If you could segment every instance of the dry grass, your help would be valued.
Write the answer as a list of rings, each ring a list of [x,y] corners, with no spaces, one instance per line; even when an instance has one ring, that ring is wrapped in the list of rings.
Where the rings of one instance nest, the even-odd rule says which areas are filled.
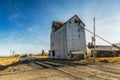
[[[120,65],[120,57],[111,57],[107,58],[96,58],[96,61],[99,62],[104,62],[104,61],[112,63],[119,63]]]
[[[12,64],[19,61],[20,59],[20,57],[15,57],[11,58],[0,58],[0,65],[5,66]]]
[[[31,58],[38,58],[45,59],[50,57],[48,56],[28,56]]]
[[[104,57],[100,58],[96,58],[96,60],[95,58],[96,62],[104,62],[115,63],[119,63],[120,65],[120,57]],[[83,62],[93,61],[95,59],[92,57],[87,58],[89,59],[81,60],[81,62]]]

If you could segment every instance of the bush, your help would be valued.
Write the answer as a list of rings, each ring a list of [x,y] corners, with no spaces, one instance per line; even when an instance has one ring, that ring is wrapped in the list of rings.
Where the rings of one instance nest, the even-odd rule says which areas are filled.
[[[23,54],[25,55],[21,55],[21,57],[27,57],[27,54]]]
[[[31,52],[29,55],[30,56],[32,56]]]
[[[20,56],[19,54],[15,54],[14,57],[15,58],[21,57]]]
[[[102,60],[99,61],[101,62],[108,62],[106,63],[110,62],[106,59]]]

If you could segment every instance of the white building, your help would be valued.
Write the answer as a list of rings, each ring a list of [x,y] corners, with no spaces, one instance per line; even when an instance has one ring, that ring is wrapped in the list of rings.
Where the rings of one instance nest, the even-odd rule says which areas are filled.
[[[52,25],[52,29],[50,39],[51,40],[50,45],[51,50],[50,51],[50,58],[55,59],[74,59],[79,58],[83,57],[81,58],[86,58],[86,43],[85,32],[85,28],[84,30],[85,25],[79,18],[77,15],[75,15],[66,22],[65,23],[63,22],[53,21]]]

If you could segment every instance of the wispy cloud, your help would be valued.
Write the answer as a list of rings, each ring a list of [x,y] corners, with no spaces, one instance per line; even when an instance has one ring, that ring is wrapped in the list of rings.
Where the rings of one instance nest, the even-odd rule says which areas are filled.
[[[22,27],[26,26],[22,23],[18,23],[20,22],[16,23],[16,26],[18,27]]]
[[[11,14],[9,17],[10,21],[14,21],[18,19],[22,14],[20,13],[14,13],[16,14]]]
[[[88,3],[83,9],[83,11],[81,11],[82,13],[83,18],[86,25],[86,29],[87,28],[92,31],[93,31],[93,17],[97,18],[96,19],[96,34],[97,34],[102,37],[111,42],[114,43],[120,42],[119,40],[120,40],[119,36],[120,32],[119,34],[120,26],[119,28],[120,22],[119,24],[120,18],[120,11],[118,3],[115,1],[114,0],[112,4],[111,2],[106,0],[105,2],[103,1],[96,1]],[[93,35],[87,32],[86,33],[87,42],[90,42],[91,40],[91,36],[93,36]],[[97,39],[97,44],[108,44],[102,40],[98,38]],[[106,3],[108,4],[105,4]]]
[[[33,29],[34,28],[30,27],[27,29],[29,32],[33,31]]]

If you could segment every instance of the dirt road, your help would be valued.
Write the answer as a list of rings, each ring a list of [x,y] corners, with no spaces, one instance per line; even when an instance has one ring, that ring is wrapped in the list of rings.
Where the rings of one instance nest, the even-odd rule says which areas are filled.
[[[120,64],[110,63],[81,63],[78,61],[73,61],[57,60],[50,60],[44,59],[46,60],[36,59],[24,59],[17,63],[12,66],[9,67],[4,70],[1,70],[0,73],[0,80],[120,80]]]

